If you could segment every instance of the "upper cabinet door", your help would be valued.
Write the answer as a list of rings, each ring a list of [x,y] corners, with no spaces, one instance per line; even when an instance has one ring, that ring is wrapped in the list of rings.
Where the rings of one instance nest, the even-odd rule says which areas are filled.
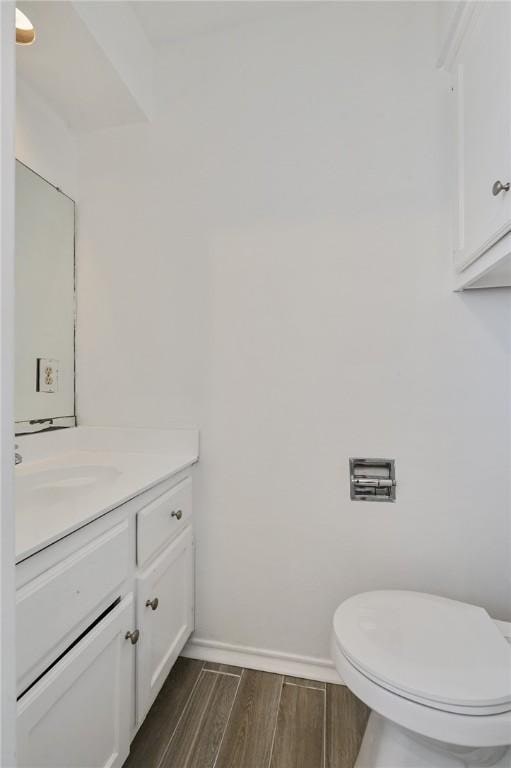
[[[454,88],[457,106],[456,139],[458,160],[457,191],[458,224],[455,239],[455,264],[458,270],[465,269],[511,229],[511,192],[493,186],[499,181],[503,186],[511,182],[511,3],[505,2],[476,3],[473,15],[454,64]]]

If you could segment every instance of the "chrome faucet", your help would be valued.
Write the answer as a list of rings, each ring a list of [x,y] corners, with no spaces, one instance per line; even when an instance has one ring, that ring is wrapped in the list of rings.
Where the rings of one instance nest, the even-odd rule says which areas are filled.
[[[17,448],[18,450],[18,444],[15,444],[15,461],[15,465],[20,465],[18,464],[22,463],[23,459],[22,455],[16,451]]]

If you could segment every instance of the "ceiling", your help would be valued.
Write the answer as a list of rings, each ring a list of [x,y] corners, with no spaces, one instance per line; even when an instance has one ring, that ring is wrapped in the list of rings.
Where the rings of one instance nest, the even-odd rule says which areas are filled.
[[[305,7],[308,2],[292,2],[288,0],[135,0],[130,3],[149,41],[154,45],[160,45],[173,40],[198,34],[213,32],[270,17],[274,17],[289,13],[296,12],[297,7]]]
[[[39,2],[35,0],[18,0],[17,5],[30,18],[36,29],[37,34],[36,43],[31,46],[16,46],[16,73],[32,86],[68,124],[74,131],[86,131],[143,119],[143,115],[96,41],[79,18],[72,3],[66,2]]]
[[[128,3],[106,2],[90,2],[43,0],[17,0],[17,6],[29,17],[36,29],[36,42],[30,46],[16,46],[16,74],[29,84],[75,132],[86,132],[116,125],[130,124],[147,118],[147,109],[136,93],[145,87],[143,74],[152,79],[152,49]],[[114,30],[106,35],[97,34],[97,30],[112,28],[112,19],[118,22],[121,32]]]
[[[35,25],[38,35],[33,46],[16,46],[17,74],[31,86],[75,132],[87,132],[112,126],[129,124],[151,118],[152,85],[154,49],[183,38],[211,33],[295,14],[298,9],[308,9],[313,1],[276,0],[97,0],[18,0],[17,4]]]

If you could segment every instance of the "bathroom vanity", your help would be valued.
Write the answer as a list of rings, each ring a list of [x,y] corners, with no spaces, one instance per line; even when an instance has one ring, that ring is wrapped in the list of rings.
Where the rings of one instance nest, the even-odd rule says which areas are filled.
[[[61,190],[18,161],[16,209],[16,400],[15,407],[16,455],[16,662],[17,730],[17,768],[121,768],[133,738],[194,627],[194,544],[192,518],[192,467],[198,456],[198,431],[190,428],[162,430],[75,427],[75,204]]]
[[[198,457],[198,435],[195,429],[165,431],[79,428],[30,436],[19,440],[23,463],[16,470],[17,504],[16,628],[17,632],[17,726],[18,766],[100,766],[121,767],[129,752],[129,745],[194,627],[194,545],[192,515],[192,467]]]

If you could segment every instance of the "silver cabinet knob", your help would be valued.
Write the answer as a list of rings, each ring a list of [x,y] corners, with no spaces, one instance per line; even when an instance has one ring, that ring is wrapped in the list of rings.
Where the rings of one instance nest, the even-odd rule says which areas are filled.
[[[134,631],[127,631],[125,635],[125,639],[129,639],[130,640],[132,645],[134,645],[138,642],[140,634],[139,630],[135,629]]]
[[[504,184],[499,180],[498,180],[493,184],[492,191],[493,196],[498,196],[501,192],[505,191],[509,191],[511,187],[511,183],[509,182],[508,182]]]
[[[176,511],[172,511],[171,516],[171,517],[175,517],[178,521],[179,520],[182,518],[182,510],[178,510]]]
[[[155,598],[151,600],[149,599],[146,601],[145,606],[147,607],[151,607],[154,612],[158,607],[159,601],[159,600],[156,596]]]

